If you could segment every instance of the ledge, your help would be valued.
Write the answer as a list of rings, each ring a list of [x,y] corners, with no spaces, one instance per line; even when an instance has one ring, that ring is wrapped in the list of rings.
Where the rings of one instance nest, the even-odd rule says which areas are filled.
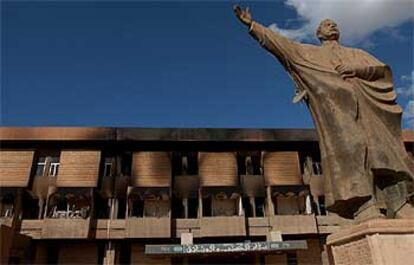
[[[414,220],[400,219],[373,219],[357,225],[353,225],[346,227],[335,233],[328,236],[327,241],[327,245],[333,245],[340,244],[347,241],[355,240],[355,238],[362,237],[366,235],[377,234],[414,234]]]

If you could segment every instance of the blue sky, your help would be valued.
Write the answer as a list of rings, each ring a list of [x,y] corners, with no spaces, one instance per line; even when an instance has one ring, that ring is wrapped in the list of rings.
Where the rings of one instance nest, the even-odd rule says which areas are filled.
[[[294,86],[282,67],[248,35],[247,29],[236,20],[232,11],[232,5],[241,1],[128,1],[124,2],[106,1],[52,1],[44,2],[2,1],[1,9],[1,126],[119,126],[142,127],[211,127],[234,128],[313,128],[313,123],[304,104],[291,104]],[[398,101],[408,111],[412,97],[413,43],[413,22],[406,19],[395,20],[389,19],[391,27],[367,28],[357,40],[349,38],[345,42],[363,48],[393,68],[395,86],[401,92]],[[295,29],[310,25],[311,18],[303,16],[294,4],[297,0],[291,0],[292,4],[276,1],[243,1],[241,5],[250,6],[254,19],[267,26],[276,23],[278,28]],[[410,114],[405,114],[404,127],[408,127],[412,120]],[[302,42],[317,42],[304,34]]]

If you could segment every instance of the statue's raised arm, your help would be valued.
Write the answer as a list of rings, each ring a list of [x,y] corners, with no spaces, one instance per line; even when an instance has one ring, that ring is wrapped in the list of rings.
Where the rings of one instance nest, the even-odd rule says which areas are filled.
[[[252,17],[248,7],[244,10],[238,5],[235,5],[233,9],[236,16],[242,23],[250,27],[252,22]]]
[[[289,70],[289,61],[292,57],[293,54],[297,53],[297,49],[300,48],[300,44],[293,41],[285,37],[280,34],[273,31],[257,22],[252,19],[252,16],[248,7],[243,10],[240,6],[236,5],[234,8],[234,13],[241,23],[249,27],[249,32],[251,36],[259,42],[262,47],[263,47],[277,58],[286,69]]]

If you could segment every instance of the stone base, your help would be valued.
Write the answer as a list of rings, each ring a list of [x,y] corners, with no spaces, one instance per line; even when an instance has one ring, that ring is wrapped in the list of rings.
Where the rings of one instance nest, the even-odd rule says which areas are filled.
[[[326,243],[327,245],[330,264],[337,265],[362,265],[373,264],[377,265],[400,264],[412,264],[414,257],[414,220],[392,219],[374,219],[355,225],[345,227],[339,231],[328,236]]]

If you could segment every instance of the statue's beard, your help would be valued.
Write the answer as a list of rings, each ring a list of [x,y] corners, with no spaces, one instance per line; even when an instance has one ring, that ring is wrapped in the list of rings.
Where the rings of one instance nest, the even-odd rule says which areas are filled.
[[[339,40],[339,36],[340,36],[339,32],[333,32],[329,34],[327,34],[322,36],[321,40],[324,41],[337,41]]]

